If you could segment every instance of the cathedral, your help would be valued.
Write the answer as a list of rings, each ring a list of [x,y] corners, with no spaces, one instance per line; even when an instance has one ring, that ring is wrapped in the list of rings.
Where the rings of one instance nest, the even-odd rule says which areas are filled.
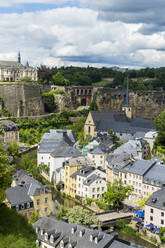
[[[19,51],[18,56],[18,61],[0,61],[0,81],[4,82],[9,81],[19,81],[25,78],[29,78],[33,81],[37,81],[38,79],[38,73],[37,69],[30,66],[29,67],[28,61],[25,66],[21,64],[21,56]]]

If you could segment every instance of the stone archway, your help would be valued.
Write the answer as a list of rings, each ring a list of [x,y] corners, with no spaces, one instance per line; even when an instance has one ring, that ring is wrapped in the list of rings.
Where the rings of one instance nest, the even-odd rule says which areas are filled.
[[[81,106],[86,106],[86,98],[82,98],[81,101]]]

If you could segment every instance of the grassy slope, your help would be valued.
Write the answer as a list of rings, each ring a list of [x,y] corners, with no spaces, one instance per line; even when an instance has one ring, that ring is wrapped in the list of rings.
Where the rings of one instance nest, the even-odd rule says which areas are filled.
[[[0,248],[32,248],[36,247],[35,244],[36,237],[34,229],[32,227],[23,216],[20,215],[16,212],[10,209],[5,206],[1,206],[0,209]]]

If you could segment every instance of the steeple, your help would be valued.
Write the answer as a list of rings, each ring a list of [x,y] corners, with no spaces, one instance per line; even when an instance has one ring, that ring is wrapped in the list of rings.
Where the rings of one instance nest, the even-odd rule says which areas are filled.
[[[127,78],[127,82],[126,93],[126,99],[125,106],[129,107],[130,106],[129,101],[129,83]]]
[[[127,78],[126,94],[125,104],[124,105],[122,109],[125,113],[128,118],[131,119],[132,117],[132,109],[130,105],[129,98],[129,83]]]
[[[26,67],[29,67],[29,62],[27,60],[26,64]]]
[[[18,63],[21,63],[21,57],[20,52],[19,50],[18,57]]]

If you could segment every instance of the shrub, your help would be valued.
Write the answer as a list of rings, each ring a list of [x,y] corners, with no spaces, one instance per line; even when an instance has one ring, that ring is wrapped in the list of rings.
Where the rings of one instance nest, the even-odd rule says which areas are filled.
[[[165,243],[165,235],[164,237],[165,231],[165,227],[162,227],[160,230],[159,235],[161,242]]]
[[[95,201],[99,208],[104,210],[106,210],[104,211],[109,210],[109,208],[108,204],[105,203],[100,201]]]
[[[93,199],[88,197],[86,197],[87,204],[90,205],[91,205],[91,204],[93,201]]]

